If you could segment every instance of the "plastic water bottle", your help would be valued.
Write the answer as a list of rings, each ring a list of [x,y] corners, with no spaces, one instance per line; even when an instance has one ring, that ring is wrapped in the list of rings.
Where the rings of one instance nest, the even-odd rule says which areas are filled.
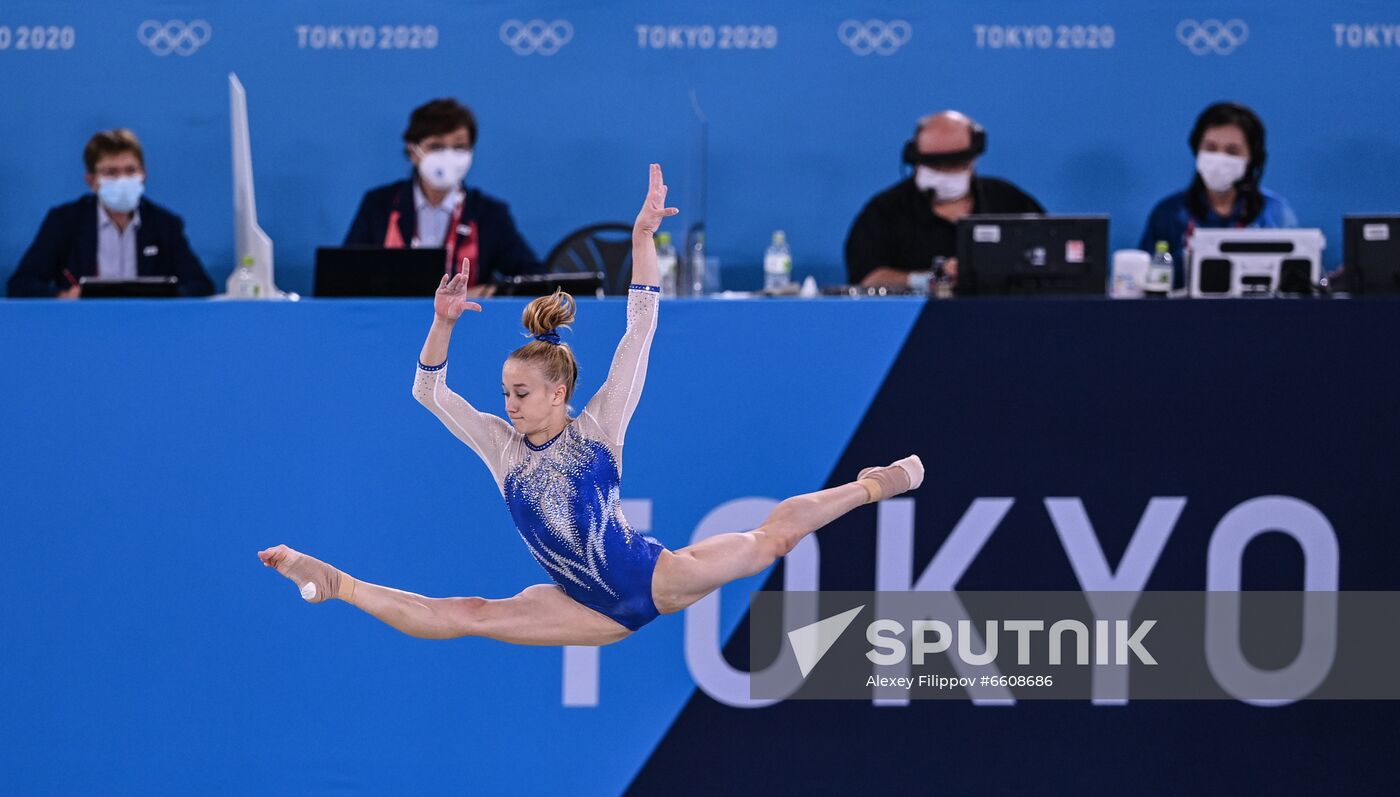
[[[658,232],[655,237],[657,261],[661,291],[661,296],[668,297],[677,295],[678,258],[672,243],[671,235],[667,232]]]
[[[952,298],[954,294],[952,277],[949,275],[947,267],[948,258],[944,256],[935,256],[933,263],[932,287],[931,292],[936,299],[947,299]]]
[[[260,293],[260,287],[252,272],[253,258],[245,255],[238,269],[234,293],[237,298],[250,299],[257,298]]]
[[[1142,287],[1145,297],[1164,298],[1168,296],[1171,289],[1174,277],[1173,260],[1169,250],[1169,244],[1165,241],[1157,241],[1155,247],[1155,252],[1149,265],[1145,281]]]
[[[786,239],[785,234],[781,229],[773,233],[770,245],[765,252],[764,261],[764,290],[772,292],[783,291],[791,286],[792,257]]]
[[[694,237],[694,241],[688,253],[687,272],[685,276],[684,295],[701,296],[705,294],[707,286],[705,241],[703,232],[697,232]]]

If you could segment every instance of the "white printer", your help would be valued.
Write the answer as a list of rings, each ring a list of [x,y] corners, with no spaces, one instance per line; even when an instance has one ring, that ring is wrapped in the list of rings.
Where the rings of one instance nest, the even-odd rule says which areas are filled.
[[[1261,229],[1210,228],[1195,230],[1188,242],[1189,296],[1203,298],[1293,295],[1309,295],[1322,278],[1321,255],[1326,240],[1320,229]]]

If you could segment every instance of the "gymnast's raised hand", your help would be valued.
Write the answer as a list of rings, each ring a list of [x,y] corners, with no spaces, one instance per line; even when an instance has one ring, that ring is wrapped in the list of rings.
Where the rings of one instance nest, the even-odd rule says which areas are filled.
[[[434,307],[435,317],[454,322],[466,311],[481,312],[481,304],[469,300],[467,277],[469,262],[467,258],[463,258],[460,268],[454,275],[444,275],[434,297]]]
[[[634,223],[634,239],[638,236],[654,236],[664,218],[676,215],[680,212],[676,207],[665,207],[665,201],[668,189],[664,182],[660,164],[652,164],[650,168],[648,193]]]

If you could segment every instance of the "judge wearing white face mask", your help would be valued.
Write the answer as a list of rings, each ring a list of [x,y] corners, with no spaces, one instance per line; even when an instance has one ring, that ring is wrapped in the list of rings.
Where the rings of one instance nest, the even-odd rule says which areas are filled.
[[[85,183],[91,192],[73,202],[51,208],[7,285],[10,297],[80,298],[82,278],[131,279],[139,277],[176,276],[181,296],[204,296],[213,293],[213,286],[185,237],[183,219],[144,196],[146,176],[143,147],[131,129],[115,129],[96,132],[84,147]]]
[[[1264,126],[1258,116],[1247,107],[1231,101],[1209,105],[1198,118],[1187,141],[1195,157],[1195,173],[1188,188],[1162,199],[1151,212],[1139,246],[1150,253],[1158,241],[1167,242],[1174,260],[1174,288],[1185,287],[1184,247],[1196,228],[1287,228],[1299,226],[1297,217],[1287,200],[1260,185],[1267,155]]]
[[[473,162],[477,140],[477,121],[470,110],[453,99],[436,99],[414,110],[403,136],[405,155],[414,167],[409,178],[367,191],[343,243],[348,246],[381,246],[387,248],[445,248],[444,271],[468,259],[470,292],[474,296],[488,295],[499,276],[537,273],[541,268],[537,257],[519,232],[505,202],[484,193],[467,181]]]
[[[871,198],[855,220],[846,240],[845,252],[849,283],[867,286],[916,287],[928,284],[936,259],[951,279],[956,280],[956,222],[971,213],[1044,213],[1044,209],[1035,199],[1008,181],[979,175],[976,166],[987,145],[987,133],[977,123],[958,111],[945,111],[925,116],[904,148],[902,162],[915,168],[911,176]]]

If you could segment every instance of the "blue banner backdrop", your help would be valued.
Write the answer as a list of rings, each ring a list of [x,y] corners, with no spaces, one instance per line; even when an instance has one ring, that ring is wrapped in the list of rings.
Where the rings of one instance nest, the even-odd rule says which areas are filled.
[[[216,2],[52,3],[17,0],[0,9],[0,184],[0,271],[13,267],[49,207],[82,193],[80,150],[87,136],[101,127],[132,126],[148,146],[149,195],[187,217],[191,240],[217,279],[233,267],[226,73],[237,71],[248,90],[261,218],[275,246],[284,288],[308,291],[313,248],[341,240],[363,190],[407,174],[399,138],[411,108],[436,95],[458,96],[479,113],[482,134],[470,181],[510,202],[528,239],[541,254],[569,230],[600,220],[632,218],[639,166],[652,159],[666,163],[678,202],[694,213],[695,128],[689,93],[693,89],[710,122],[709,227],[727,287],[754,287],[771,230],[787,229],[798,273],[841,281],[841,245],[851,220],[868,197],[898,178],[897,153],[920,114],[945,107],[961,108],[987,125],[990,147],[981,169],[1019,183],[1055,212],[1110,212],[1114,246],[1135,246],[1152,203],[1188,182],[1193,165],[1184,140],[1196,113],[1211,101],[1231,97],[1255,106],[1268,125],[1271,156],[1264,184],[1291,199],[1302,223],[1328,233],[1327,263],[1339,262],[1341,214],[1399,210],[1400,108],[1388,90],[1400,77],[1400,15],[1384,0],[1183,2],[824,2],[598,3],[411,0],[393,5],[352,0],[334,5],[295,2],[253,7]]]

